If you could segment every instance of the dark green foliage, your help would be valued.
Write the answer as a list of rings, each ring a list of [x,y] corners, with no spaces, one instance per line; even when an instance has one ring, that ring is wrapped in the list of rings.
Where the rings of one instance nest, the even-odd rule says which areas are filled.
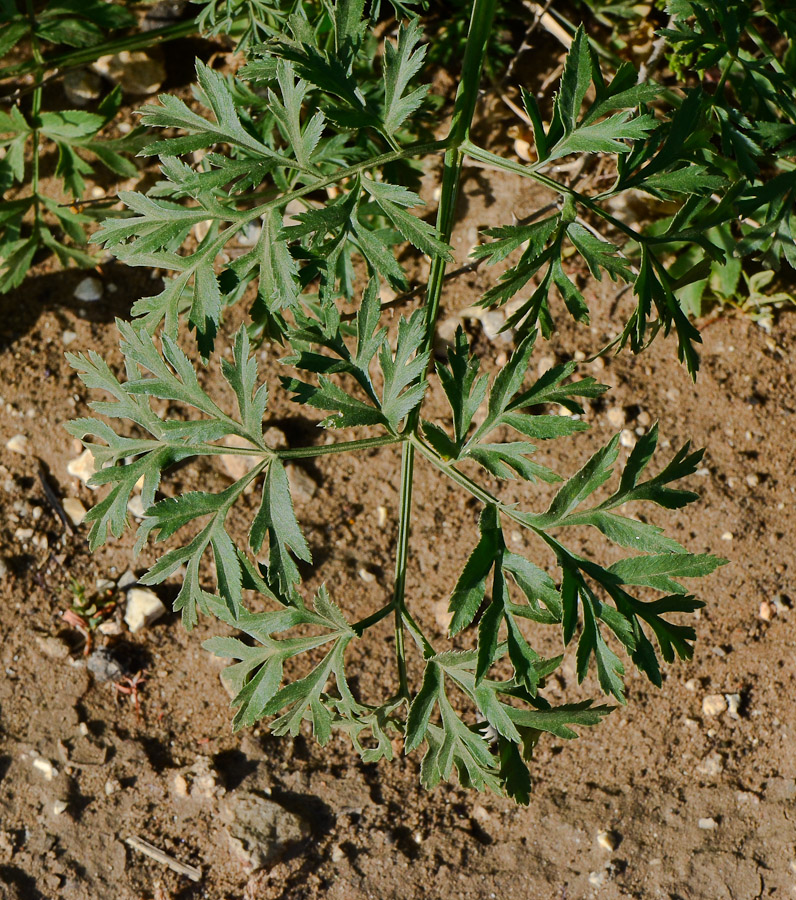
[[[126,194],[129,217],[106,222],[95,238],[126,263],[171,271],[163,292],[136,303],[134,324],[120,323],[126,377],[120,378],[94,353],[69,357],[87,385],[112,397],[92,405],[101,417],[70,423],[102,466],[93,481],[110,489],[88,515],[92,547],[125,528],[128,497],[142,475],[145,512],[137,544],[170,542],[143,580],[155,585],[185,567],[176,605],[187,627],[212,614],[240,633],[207,642],[213,653],[238,660],[229,671],[237,729],[267,718],[274,733],[296,735],[306,720],[322,745],[339,728],[368,763],[393,756],[392,739],[401,735],[407,753],[425,745],[420,778],[429,789],[455,772],[463,785],[503,792],[526,804],[532,784],[527,765],[542,734],[574,739],[577,727],[595,726],[613,708],[588,701],[551,707],[544,685],[572,645],[579,681],[596,674],[595,688],[623,703],[627,661],[659,685],[661,661],[691,657],[695,631],[677,618],[700,607],[681,580],[708,574],[724,561],[710,555],[694,555],[637,514],[638,503],[677,510],[696,496],[676,483],[693,474],[702,456],[685,446],[662,466],[653,463],[657,426],[640,439],[622,466],[617,436],[583,462],[560,471],[535,459],[540,442],[563,441],[588,428],[578,416],[607,389],[568,363],[528,377],[537,336],[551,333],[550,286],[555,285],[571,315],[586,322],[589,308],[564,251],[573,247],[592,275],[632,283],[639,304],[622,337],[638,350],[657,329],[676,329],[682,356],[694,372],[696,334],[674,296],[682,281],[666,271],[661,247],[687,243],[718,259],[724,253],[704,229],[727,221],[735,197],[703,130],[704,98],[690,94],[670,117],[651,110],[660,90],[623,66],[608,83],[580,30],[565,65],[548,127],[530,91],[524,101],[535,131],[538,162],[524,167],[475,146],[467,136],[487,35],[480,26],[470,35],[450,138],[419,143],[430,98],[417,80],[424,60],[420,21],[410,16],[376,49],[371,30],[379,11],[354,0],[325,6],[319,18],[290,16],[258,3],[237,4],[265,17],[268,42],[256,48],[236,81],[198,63],[196,104],[165,94],[142,111],[146,125],[169,130],[144,151],[159,156],[163,178],[149,194]],[[392,598],[359,622],[348,621],[345,600],[320,587],[310,603],[301,584],[313,554],[292,504],[288,464],[292,459],[399,445],[403,454],[396,579]],[[429,367],[464,155],[540,181],[561,193],[560,209],[545,219],[496,228],[477,254],[498,263],[520,254],[483,302],[501,304],[520,294],[524,301],[508,322],[521,332],[515,351],[493,378],[484,372],[461,328],[446,358]],[[478,539],[450,592],[451,647],[438,651],[414,617],[405,591],[414,460],[418,456],[482,503]],[[250,337],[278,339],[286,347],[281,385],[299,406],[322,411],[328,441],[290,449],[267,446],[268,392],[258,378]],[[388,615],[396,620],[397,685],[385,674],[383,698],[365,705],[349,684],[347,650]],[[227,452],[249,458],[248,472],[227,488],[156,499],[161,476],[173,464]],[[620,228],[601,203],[630,187],[676,202],[679,209],[662,232],[647,236]],[[241,328],[220,368],[231,392],[230,407],[207,394],[196,371],[212,364],[226,308],[256,284],[251,326]],[[598,196],[583,196],[544,171],[551,162],[582,153],[613,154],[618,166],[615,186]],[[425,304],[385,326],[382,287],[405,290],[404,251],[432,260]],[[422,207],[409,163],[431,154],[444,154],[441,203],[435,226],[412,211]],[[483,477],[558,486],[548,503],[509,504],[477,481]],[[568,544],[575,525],[632,552],[628,558],[604,566]],[[504,529],[525,530],[555,564],[548,568],[508,547]],[[439,386],[451,411],[435,422],[423,417],[428,386]],[[560,635],[562,654],[550,659],[535,650],[543,628]],[[313,661],[297,681],[285,677],[285,662],[307,652]],[[423,681],[407,675],[406,633],[413,638]],[[477,0],[474,22],[489,23],[491,0]],[[205,9],[206,20],[222,27],[222,3]],[[591,224],[601,218],[614,228],[609,241]],[[714,191],[728,194],[724,207],[707,205]],[[187,242],[199,222],[208,223],[198,242]],[[249,509],[247,534],[232,526]],[[354,439],[336,440],[340,428],[354,429]],[[157,416],[153,400],[168,402],[168,411]]]

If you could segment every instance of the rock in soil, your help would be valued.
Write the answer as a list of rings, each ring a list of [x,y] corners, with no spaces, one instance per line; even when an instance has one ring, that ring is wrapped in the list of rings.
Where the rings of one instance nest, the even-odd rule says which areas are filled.
[[[99,57],[93,65],[94,71],[121,86],[123,93],[137,95],[149,95],[157,92],[165,79],[166,74],[163,62],[145,52],[124,50],[117,54]]]
[[[724,713],[727,709],[727,702],[725,698],[722,694],[708,694],[703,698],[702,709],[704,714],[711,717],[715,717]]]
[[[63,510],[75,526],[79,526],[83,521],[87,512],[86,508],[80,499],[72,497],[67,497],[62,502]]]
[[[95,302],[101,299],[104,291],[102,282],[98,279],[90,276],[81,280],[75,288],[73,296],[78,300],[82,302]]]
[[[310,833],[307,821],[273,801],[250,792],[241,792],[233,794],[222,808],[222,818],[226,823],[225,828],[232,852],[246,870],[250,871],[262,868],[278,860],[290,845],[301,841]]]
[[[102,92],[102,80],[98,74],[87,69],[80,68],[67,71],[64,76],[63,83],[64,92],[70,103],[76,106],[84,106],[100,97]]]
[[[98,648],[87,657],[86,664],[88,671],[92,673],[97,681],[101,682],[116,681],[124,675],[124,668],[106,648]]]
[[[137,633],[155,622],[167,612],[166,608],[156,594],[150,589],[134,587],[127,592],[127,604],[124,619],[132,633]]]
[[[254,468],[260,460],[256,455],[222,454],[219,459],[228,476],[234,481],[238,481]],[[237,448],[253,449],[251,442],[237,435],[230,435],[224,442],[226,446]]]
[[[94,458],[92,452],[86,448],[80,456],[73,459],[67,464],[67,472],[87,485],[89,480],[97,470]]]
[[[293,464],[287,464],[285,468],[289,484],[290,492],[294,502],[307,502],[313,498],[317,490],[317,485],[313,478],[300,466]]]

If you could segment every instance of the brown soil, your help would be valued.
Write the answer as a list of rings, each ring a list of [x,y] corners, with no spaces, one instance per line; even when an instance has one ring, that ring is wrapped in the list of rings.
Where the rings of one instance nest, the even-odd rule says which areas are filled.
[[[146,669],[139,709],[88,673],[76,633],[60,616],[72,601],[71,578],[87,588],[152,562],[149,553],[135,561],[129,535],[89,555],[84,530],[69,535],[45,498],[35,458],[60,497],[80,497],[88,507],[97,496],[68,475],[66,465],[77,453],[62,423],[87,411],[87,392],[63,360],[63,330],[78,333],[70,349],[94,349],[119,364],[113,315],[125,315],[134,299],[152,291],[146,276],[109,266],[102,280],[119,288],[98,303],[82,305],[70,299],[81,274],[49,272],[44,265],[19,292],[3,297],[0,438],[26,433],[31,455],[2,452],[0,553],[8,566],[0,622],[3,679],[0,683],[0,898],[90,900],[290,898],[294,900],[414,900],[424,898],[742,900],[791,897],[796,880],[796,716],[791,692],[794,678],[794,548],[796,319],[783,316],[770,336],[744,318],[721,317],[704,328],[703,369],[696,389],[676,361],[674,342],[660,339],[639,359],[628,355],[580,368],[615,387],[606,401],[588,406],[590,432],[545,451],[562,472],[571,472],[612,433],[605,410],[622,406],[633,429],[642,411],[660,422],[662,439],[674,449],[689,438],[708,449],[702,475],[691,480],[703,499],[684,511],[654,517],[693,552],[716,552],[732,562],[697,587],[707,605],[696,622],[699,638],[694,661],[670,667],[660,691],[631,676],[628,705],[574,742],[542,740],[532,767],[534,791],[529,808],[446,784],[428,795],[418,785],[418,757],[365,766],[340,737],[323,749],[307,738],[277,739],[258,728],[234,735],[218,664],[200,645],[204,637],[224,630],[203,622],[190,636],[171,614],[138,635],[103,638],[132,673]],[[359,618],[385,601],[393,564],[399,460],[389,448],[362,459],[335,457],[308,468],[320,489],[296,509],[320,566],[307,587],[325,581],[348,615]],[[423,466],[418,469],[408,597],[423,623],[439,634],[434,605],[446,598],[475,539],[478,508]],[[250,875],[231,852],[218,807],[245,790],[267,794],[308,819],[312,833],[269,869]],[[470,173],[455,246],[461,259],[473,241],[473,229],[526,215],[548,198],[492,173]],[[561,316],[561,331],[536,356],[558,361],[598,349],[617,332],[626,303],[610,284],[589,287],[593,326],[574,328]],[[388,626],[366,639],[351,665],[363,693],[394,688]],[[139,836],[204,873],[196,885],[125,845],[128,837]],[[314,440],[314,429],[276,389],[272,417],[295,445]],[[175,778],[199,762],[215,772],[219,786],[205,797],[180,796]],[[225,475],[209,464],[177,471],[168,490],[222,487]],[[472,304],[492,274],[485,270],[459,280],[448,290],[447,314]],[[738,717],[703,715],[702,699],[712,693],[741,695]],[[580,697],[570,660],[548,690],[552,699]],[[474,321],[467,326],[493,369],[509,345],[488,342]],[[276,386],[278,348],[265,349],[261,375]],[[52,761],[59,773],[51,782],[32,763],[38,756]],[[597,842],[599,831],[612,831],[619,842],[612,851]],[[518,498],[540,507],[538,491],[514,489]],[[768,622],[760,617],[760,603],[777,599]],[[371,584],[358,575],[363,565],[378,576]],[[388,524],[379,527],[376,509],[389,509]],[[605,553],[592,536],[583,552]],[[60,658],[53,636],[73,648]],[[175,584],[166,584],[161,596],[174,597]],[[16,534],[31,527],[37,541]]]

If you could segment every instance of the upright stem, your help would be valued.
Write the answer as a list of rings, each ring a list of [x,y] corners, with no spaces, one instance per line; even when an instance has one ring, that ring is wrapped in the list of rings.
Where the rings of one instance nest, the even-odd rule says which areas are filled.
[[[44,70],[43,58],[35,29],[36,21],[33,0],[26,0],[26,6],[31,28],[31,39],[32,55],[36,64],[35,77],[35,86],[32,97],[31,116],[34,123],[32,133],[32,161],[31,188],[33,199],[34,233],[38,233],[40,226],[40,219],[41,213],[39,199],[39,136],[38,119],[41,111],[42,85]]]
[[[478,98],[479,86],[496,0],[475,0],[472,12],[465,51],[461,77],[454,105],[450,133],[446,141],[447,149],[444,157],[441,196],[437,219],[437,230],[440,238],[448,244],[453,230],[463,157],[462,147],[468,137]],[[405,593],[413,482],[414,448],[412,443],[406,442],[403,447],[402,462],[400,512],[394,595],[396,650],[401,695],[408,696],[404,639],[404,625],[408,627],[425,656],[433,655],[433,649],[405,608]],[[447,261],[436,256],[432,261],[427,292],[425,330],[421,353],[432,347]],[[415,434],[419,423],[419,405],[407,418],[406,433]]]

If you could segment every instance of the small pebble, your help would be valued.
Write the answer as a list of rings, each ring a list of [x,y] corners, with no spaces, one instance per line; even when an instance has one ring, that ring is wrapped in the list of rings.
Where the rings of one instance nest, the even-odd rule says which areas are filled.
[[[22,434],[17,434],[10,438],[6,443],[6,449],[19,454],[26,455],[29,453],[29,445],[28,438]]]
[[[255,455],[229,454],[221,454],[219,459],[227,474],[234,482],[243,478],[262,460]],[[226,446],[245,449],[252,449],[252,443],[241,436],[231,435],[224,442]]]
[[[106,636],[118,636],[122,634],[123,630],[121,624],[113,619],[102,623],[97,626],[97,630],[102,634]]]
[[[611,426],[618,429],[623,429],[626,423],[626,417],[625,410],[620,407],[611,407],[606,412],[606,417]]]
[[[114,778],[109,778],[104,785],[104,789],[106,796],[110,796],[115,793],[122,789],[122,786],[118,779]]]
[[[128,501],[127,508],[131,515],[136,519],[141,520],[145,518],[145,512],[141,495],[139,494],[133,494]]]
[[[722,756],[718,753],[714,751],[707,755],[697,767],[697,773],[710,777],[715,777],[721,774],[724,769],[724,761]]]
[[[741,701],[741,697],[739,693],[732,693],[730,694],[725,694],[725,698],[727,702],[728,712],[729,717],[734,720],[740,720],[741,717],[739,712]]]
[[[64,346],[68,346],[76,340],[78,336],[77,333],[71,330],[65,330],[62,335],[62,341]]]
[[[146,588],[133,587],[127,593],[127,601],[124,619],[131,633],[137,633],[155,622],[167,612],[166,608],[157,595],[152,591]]]
[[[705,715],[712,717],[718,716],[724,713],[727,709],[727,702],[722,694],[708,694],[703,699],[702,706],[702,710]]]
[[[745,479],[748,486],[751,487],[755,487],[759,485],[760,481],[759,476],[753,473],[747,475]]]
[[[623,429],[620,435],[620,444],[627,449],[631,449],[636,446],[637,439],[635,434],[629,429]]]
[[[382,506],[377,506],[377,523],[379,528],[384,528],[387,523],[388,517],[388,512],[386,507]]]
[[[76,287],[73,294],[74,298],[82,302],[95,302],[101,299],[103,295],[103,283],[98,279],[90,276],[81,280]]]
[[[186,797],[189,795],[188,784],[186,778],[182,774],[178,773],[174,775],[173,782],[174,792],[181,797]]]
[[[60,815],[65,812],[68,807],[68,802],[64,800],[56,800],[53,804],[52,810],[54,815]]]
[[[363,567],[358,570],[358,574],[361,580],[366,583],[373,583],[376,579],[376,575]]]
[[[67,465],[67,472],[71,475],[77,478],[87,486],[90,479],[97,470],[92,452],[88,448],[76,458],[71,460]]]
[[[313,478],[309,475],[303,467],[289,463],[285,468],[288,480],[291,495],[294,501],[307,502],[313,498],[317,490],[317,485]]]
[[[36,643],[43,654],[51,659],[60,660],[66,659],[69,655],[69,646],[57,637],[52,635],[35,635]]]
[[[79,526],[83,521],[87,513],[87,510],[79,498],[69,497],[62,500],[62,506],[64,511],[75,526]]]
[[[34,759],[32,764],[35,769],[42,774],[47,781],[53,781],[58,774],[58,772],[56,768],[49,760],[42,757],[38,757]]]
[[[69,70],[65,73],[62,84],[65,95],[71,104],[81,107],[100,97],[102,90],[102,81],[98,74],[87,69],[77,68]]]
[[[619,836],[614,832],[610,830],[602,830],[597,833],[596,839],[599,846],[607,851],[612,852],[619,846]]]
[[[86,667],[99,682],[106,682],[118,680],[124,673],[124,669],[107,648],[100,647],[89,655],[86,660]]]
[[[133,570],[126,570],[117,581],[117,588],[120,590],[124,590],[138,583],[138,579]]]
[[[332,846],[331,855],[332,862],[339,862],[345,857],[344,851],[336,844]]]
[[[594,887],[598,887],[602,886],[605,880],[606,875],[605,871],[594,871],[589,874],[588,879],[589,884]]]
[[[691,692],[695,692],[699,686],[699,682],[697,678],[693,678],[688,680],[684,683],[684,687]]]
[[[164,63],[158,58],[154,58],[148,52],[133,50],[123,50],[116,54],[99,57],[92,65],[93,70],[100,75],[121,86],[123,93],[137,95],[149,95],[157,92],[166,78]],[[156,56],[162,55],[156,52]]]
[[[731,532],[727,531],[728,532],[724,532],[721,536],[721,540],[726,541],[728,542],[733,540],[734,538],[733,534]]]
[[[287,438],[282,430],[275,426],[271,426],[265,430],[263,436],[266,446],[273,450],[287,449],[289,445]]]
[[[641,410],[636,418],[636,420],[638,425],[643,428],[648,428],[652,422],[652,418],[648,412]]]
[[[699,829],[704,830],[713,830],[719,826],[716,820],[711,817],[707,817],[698,819],[698,825]]]

